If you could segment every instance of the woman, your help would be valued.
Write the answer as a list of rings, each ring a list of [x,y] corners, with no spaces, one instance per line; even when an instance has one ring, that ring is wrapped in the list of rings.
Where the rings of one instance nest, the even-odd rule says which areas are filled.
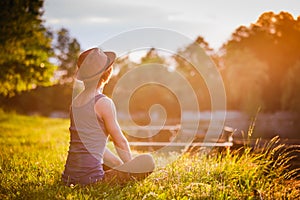
[[[100,181],[112,183],[124,183],[135,179],[139,180],[145,177],[154,170],[154,163],[151,155],[146,154],[137,156],[133,159],[127,139],[123,134],[116,119],[116,110],[113,101],[109,98],[102,94],[102,89],[109,80],[113,70],[112,65],[116,57],[115,53],[111,52],[104,52],[100,49],[96,48],[92,48],[80,54],[77,63],[78,68],[77,79],[83,81],[85,88],[72,102],[70,113],[70,145],[64,171],[62,175],[63,182],[67,185],[75,184],[86,185]],[[110,137],[115,147],[118,157],[111,152],[106,146],[108,137]],[[107,165],[110,169],[104,172],[103,165]]]

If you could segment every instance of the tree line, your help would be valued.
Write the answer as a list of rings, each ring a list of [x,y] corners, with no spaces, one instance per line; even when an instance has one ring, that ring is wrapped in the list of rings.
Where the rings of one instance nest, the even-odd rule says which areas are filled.
[[[253,116],[258,110],[262,112],[271,112],[284,111],[300,113],[300,80],[298,77],[300,73],[300,16],[296,19],[290,14],[286,12],[275,13],[271,12],[266,12],[261,15],[257,21],[247,26],[240,26],[232,33],[231,37],[218,51],[214,51],[201,35],[191,44],[178,50],[177,54],[182,55],[200,66],[206,66],[206,58],[203,51],[199,51],[198,45],[204,50],[206,55],[209,55],[216,65],[222,77],[226,91],[227,109],[232,110],[238,110],[249,114]],[[191,64],[187,62],[179,56],[172,56],[176,64],[176,69],[182,73],[190,83],[197,96],[201,110],[210,110],[211,106],[211,98],[204,79]],[[126,57],[115,65],[120,65],[121,71],[108,86],[107,93],[111,92],[114,87],[114,83],[127,71],[136,66],[151,62],[168,64],[164,57],[160,55],[159,51],[155,49],[150,49],[148,53],[142,58],[140,63],[133,63]],[[151,91],[150,87],[148,90],[144,89],[140,96],[150,96]],[[159,93],[159,89],[153,90],[153,95],[162,97],[163,92]],[[138,107],[143,107],[144,101],[139,102],[137,101],[133,103]]]
[[[49,86],[61,81],[68,82],[74,71],[75,67],[76,58],[80,51],[80,45],[76,38],[71,37],[69,31],[64,28],[54,31],[49,27],[45,27],[42,17],[43,13],[43,6],[44,0],[6,0],[0,2],[0,42],[1,46],[0,51],[0,79],[1,83],[0,92],[1,96],[13,96],[23,91],[27,91],[35,88],[39,86]],[[56,75],[61,75],[59,79],[55,80]],[[58,74],[59,72],[63,74]]]
[[[193,45],[200,45],[215,63],[223,79],[227,96],[227,109],[238,110],[252,114],[259,109],[265,112],[287,111],[300,112],[300,80],[298,76],[300,72],[300,16],[296,19],[287,12],[274,13],[270,12],[265,12],[254,22],[248,26],[240,26],[232,34],[230,39],[224,43],[219,50],[213,50],[203,37],[199,36],[194,42],[178,50],[178,54],[183,54],[187,57],[203,63],[203,52],[197,52]],[[76,59],[81,50],[80,44],[76,38],[71,37],[69,31],[64,28],[54,31],[44,26],[43,16],[43,0],[8,0],[0,2],[0,41],[1,45],[0,54],[0,80],[1,84],[0,93],[4,103],[19,96],[19,92],[26,91],[32,92],[34,88],[38,89],[44,86],[57,85],[62,85],[71,90],[70,84],[76,68]],[[191,64],[186,62],[176,55],[172,57],[175,64],[175,69],[181,72],[191,84],[197,96],[202,110],[210,110],[210,95],[204,80],[195,70]],[[112,93],[114,86],[120,77],[127,71],[144,63],[160,63],[168,65],[168,61],[155,49],[150,49],[139,63],[135,63],[126,56],[118,59],[115,65],[119,70],[104,90],[108,95]],[[153,85],[146,88],[141,88],[135,95],[137,112],[146,108],[142,104],[150,106],[151,91],[154,91],[160,101],[165,103],[167,107],[171,105],[178,105],[172,94],[167,92],[163,89]],[[143,97],[148,97],[149,102],[139,101]],[[64,92],[65,96],[69,98],[72,92]],[[174,117],[179,112],[169,109],[174,111]]]

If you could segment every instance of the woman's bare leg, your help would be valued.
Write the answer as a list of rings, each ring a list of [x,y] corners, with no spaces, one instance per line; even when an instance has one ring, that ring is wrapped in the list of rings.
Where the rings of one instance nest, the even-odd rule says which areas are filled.
[[[128,182],[129,181],[138,180],[136,181],[142,180],[148,176],[152,173],[155,167],[153,159],[151,155],[147,154],[143,154],[136,157],[130,161],[114,168],[109,170],[105,171],[105,176],[104,181],[111,184],[123,184]]]

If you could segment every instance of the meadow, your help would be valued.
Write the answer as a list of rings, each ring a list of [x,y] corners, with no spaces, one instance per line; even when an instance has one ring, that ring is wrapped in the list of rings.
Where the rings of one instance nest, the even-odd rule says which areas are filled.
[[[64,119],[53,119],[35,116],[24,116],[12,113],[6,113],[0,110],[0,199],[300,199],[300,185],[297,168],[291,171],[288,167],[294,156],[281,145],[276,145],[279,139],[275,138],[261,150],[257,150],[246,146],[236,150],[227,150],[222,152],[212,151],[208,154],[203,151],[195,151],[183,154],[175,161],[163,167],[159,167],[148,177],[144,180],[139,182],[131,182],[125,185],[109,185],[101,183],[85,187],[75,186],[67,187],[62,184],[60,179],[68,149],[69,135],[68,131],[69,121]],[[173,155],[171,153],[154,159],[162,161]]]

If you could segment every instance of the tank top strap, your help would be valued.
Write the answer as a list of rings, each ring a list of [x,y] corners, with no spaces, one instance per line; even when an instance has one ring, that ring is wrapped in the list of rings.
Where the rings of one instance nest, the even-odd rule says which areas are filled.
[[[97,94],[95,97],[95,103],[100,99],[106,96],[103,94]]]

